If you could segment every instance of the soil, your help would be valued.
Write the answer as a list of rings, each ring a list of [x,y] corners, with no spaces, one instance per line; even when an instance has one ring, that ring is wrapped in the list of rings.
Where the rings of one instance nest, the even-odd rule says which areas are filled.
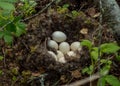
[[[66,16],[65,13],[58,13],[57,8],[55,2],[53,5],[43,12],[35,17],[24,22],[28,25],[27,26],[26,30],[27,30],[26,34],[25,34],[18,38],[14,38],[14,42],[13,42],[12,46],[7,46],[9,45],[5,44],[3,40],[0,40],[0,55],[4,56],[4,57],[3,61],[0,61],[0,68],[3,72],[0,76],[0,86],[59,86],[65,84],[69,84],[72,82],[83,79],[88,76],[90,76],[86,74],[82,74],[82,69],[87,66],[89,66],[91,62],[89,52],[87,48],[83,47],[81,52],[79,53],[81,58],[77,58],[73,59],[67,61],[69,62],[63,64],[63,63],[56,62],[55,59],[46,51],[50,50],[47,46],[47,42],[51,36],[51,34],[55,31],[62,31],[68,36],[66,42],[71,43],[75,41],[80,41],[80,43],[83,39],[87,39],[92,41],[95,46],[99,46],[99,41],[102,40],[101,43],[115,42],[114,36],[113,35],[110,29],[108,28],[106,23],[103,24],[102,35],[102,37],[99,37],[99,16],[94,18],[95,17],[91,17],[96,14],[96,16],[99,12],[97,5],[90,0],[79,0],[81,1],[75,0],[65,0],[60,2],[58,5],[61,6],[64,4],[69,3],[70,7],[69,8],[68,14],[70,14],[72,10],[80,11],[82,15],[80,15],[75,18],[71,18],[70,16]],[[112,67],[110,71],[110,74],[114,75],[120,78],[120,70],[119,68],[120,64],[119,62],[115,60],[114,55],[108,55],[104,58],[108,58],[112,57],[113,62]],[[36,9],[36,13],[37,13],[47,5],[50,1],[51,0],[41,0],[36,2],[38,3],[38,4],[35,9]],[[82,30],[86,29],[87,31],[85,32]],[[83,86],[88,86],[89,84],[85,85]],[[41,85],[44,83],[46,85]],[[95,71],[97,72],[97,68]],[[52,51],[56,52],[55,50]]]

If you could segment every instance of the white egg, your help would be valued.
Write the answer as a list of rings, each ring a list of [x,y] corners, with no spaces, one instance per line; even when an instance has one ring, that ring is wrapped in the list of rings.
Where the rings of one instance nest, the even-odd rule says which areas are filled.
[[[57,53],[57,57],[58,59],[65,56],[64,55],[61,51],[59,51],[58,49]]]
[[[57,57],[55,53],[51,51],[48,51],[48,52],[57,62]]]
[[[66,63],[66,61],[64,57],[62,57],[58,59],[58,62],[62,63]]]
[[[57,42],[62,42],[66,40],[67,38],[66,34],[60,31],[55,31],[52,35],[52,39],[56,41]]]
[[[70,51],[70,45],[66,42],[62,42],[61,44],[60,42],[59,49],[63,54],[65,54]]]
[[[79,42],[75,41],[77,42],[73,42],[70,47],[72,51],[80,50],[81,48],[80,42]]]
[[[74,51],[70,51],[66,54],[71,57],[76,57],[76,53]]]
[[[48,47],[53,48],[57,50],[58,49],[58,45],[57,42],[56,42],[53,40],[49,40],[47,44],[48,44]]]

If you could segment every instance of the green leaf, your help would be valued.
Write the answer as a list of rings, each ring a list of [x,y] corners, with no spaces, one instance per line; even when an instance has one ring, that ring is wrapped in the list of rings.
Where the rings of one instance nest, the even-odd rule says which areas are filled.
[[[0,56],[0,61],[2,61],[4,57],[2,56]]]
[[[88,74],[92,74],[93,70],[94,70],[94,66],[92,65],[90,65],[89,69]]]
[[[0,15],[2,16],[0,16],[2,20],[3,18],[4,23],[5,21],[10,22],[12,20],[13,16],[13,11],[9,10],[5,10],[3,11],[2,11]]]
[[[2,2],[1,0],[0,5],[0,7],[5,10],[14,10],[15,8],[13,4],[6,2]]]
[[[83,40],[81,43],[82,47],[83,46],[89,47],[88,48],[90,51],[92,47],[92,45],[91,41],[87,40]]]
[[[0,2],[3,1],[1,2],[5,2],[14,3],[18,1],[19,0],[0,0]]]
[[[103,76],[104,76],[108,74],[110,69],[110,65],[107,65],[103,66],[104,67],[100,70],[100,74]]]
[[[33,7],[37,5],[37,3],[33,0],[34,1],[29,1],[30,8],[31,7]]]
[[[102,59],[99,61],[103,64],[110,65],[112,64],[112,61],[107,59]]]
[[[0,27],[1,27],[8,23],[9,21],[10,20],[6,20],[0,19]]]
[[[78,12],[74,10],[72,12],[72,16],[75,17],[79,16],[79,12]]]
[[[84,73],[91,74],[92,74],[92,73],[94,69],[93,65],[90,65],[90,66],[83,69],[82,71],[83,75]]]
[[[82,72],[83,74],[87,72],[89,69],[87,66],[86,68],[82,69]]]
[[[96,47],[94,47],[90,53],[92,60],[93,58],[96,62],[98,59],[98,48]]]
[[[71,5],[68,4],[65,4],[64,3],[63,8],[67,8]]]
[[[11,44],[13,40],[13,39],[12,35],[4,35],[4,39],[6,43]]]
[[[120,82],[115,76],[111,75],[107,75],[105,78],[105,79],[107,82],[108,83],[112,86],[120,86]]]
[[[16,25],[17,26],[22,29],[25,29],[26,25],[25,23],[21,22],[17,22]]]
[[[101,52],[106,53],[108,54],[118,52],[116,51],[120,50],[120,47],[114,43],[107,43],[103,44],[100,46],[101,50]]]
[[[17,31],[16,29],[16,36],[18,36],[18,37],[27,31],[25,29],[26,25],[24,23],[20,22],[16,23],[16,25],[17,29],[16,27]]]
[[[20,21],[22,17],[23,16],[17,16],[16,18],[15,16],[13,22],[16,23]]]
[[[17,77],[15,76],[13,76],[12,79],[14,81],[16,81]]]
[[[16,32],[16,26],[12,23],[11,23],[6,26],[6,30],[9,32]]]
[[[97,86],[105,86],[106,81],[104,76],[100,78],[97,83]]]
[[[120,60],[120,56],[119,54],[116,58],[119,62]]]
[[[3,31],[0,31],[0,38],[2,38],[4,34]]]

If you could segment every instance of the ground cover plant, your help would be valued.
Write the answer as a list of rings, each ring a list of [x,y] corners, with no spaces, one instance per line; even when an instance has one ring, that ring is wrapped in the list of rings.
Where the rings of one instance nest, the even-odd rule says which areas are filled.
[[[0,86],[82,86],[120,86],[120,68],[119,70],[120,62],[120,50],[119,39],[118,41],[111,28],[109,23],[105,21],[107,17],[104,18],[104,12],[101,8],[101,3],[98,2],[94,2],[94,0],[0,0]],[[51,51],[57,55],[57,50],[48,46],[48,41],[52,39],[52,33],[56,31],[62,31],[67,37],[65,41],[70,45],[74,42],[79,42],[81,47],[80,51],[74,51],[75,55],[71,54],[64,54],[65,60],[62,64],[61,61],[56,61],[51,54],[47,51]],[[120,5],[120,2],[116,0],[119,5]],[[60,44],[58,41],[58,45]]]

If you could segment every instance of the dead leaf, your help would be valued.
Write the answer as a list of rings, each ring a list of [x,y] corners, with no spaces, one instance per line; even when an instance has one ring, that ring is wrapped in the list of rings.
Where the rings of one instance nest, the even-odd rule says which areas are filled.
[[[96,13],[93,17],[94,18],[96,18],[100,16],[100,13]]]
[[[65,75],[62,75],[60,78],[60,80],[64,83],[68,81],[69,80],[67,80]]]
[[[84,35],[88,34],[88,29],[86,28],[84,28],[80,30],[80,33]]]
[[[39,76],[40,76],[40,73],[38,72],[32,72],[32,76],[36,76],[34,77]]]
[[[81,76],[81,74],[79,70],[73,70],[75,71],[71,71],[71,73],[72,77],[76,78],[80,78]]]
[[[96,13],[95,7],[94,9],[93,7],[88,9],[87,10],[88,16],[89,14],[92,18]]]

